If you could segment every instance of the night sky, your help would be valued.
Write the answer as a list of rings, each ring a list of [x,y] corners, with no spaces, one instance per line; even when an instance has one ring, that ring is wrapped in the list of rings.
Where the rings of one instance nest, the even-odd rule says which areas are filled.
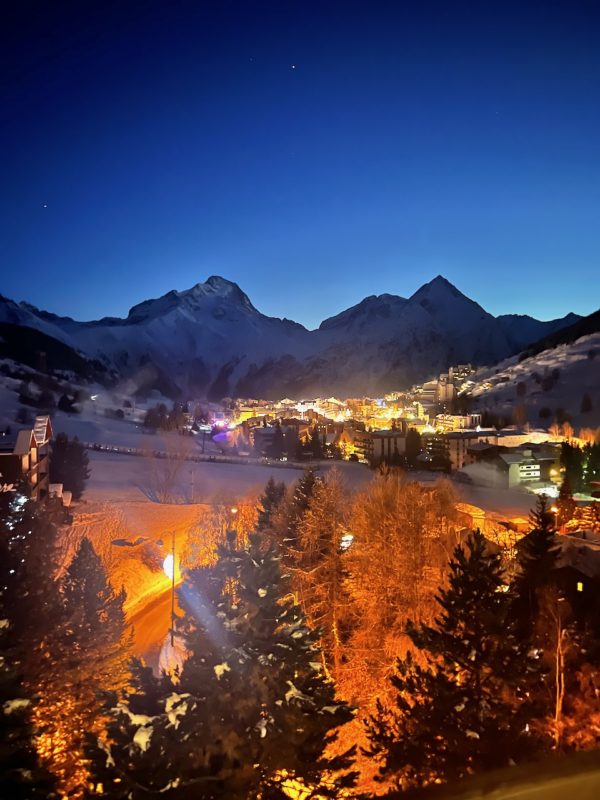
[[[492,313],[526,312],[547,320],[571,310],[586,314],[597,308],[600,238],[600,2],[402,2],[305,0],[160,2],[32,2],[3,3],[0,24],[0,293],[81,319],[124,314],[136,301],[191,286],[216,273],[239,283],[260,311],[314,325],[368,295],[389,292],[406,296],[440,272]]]

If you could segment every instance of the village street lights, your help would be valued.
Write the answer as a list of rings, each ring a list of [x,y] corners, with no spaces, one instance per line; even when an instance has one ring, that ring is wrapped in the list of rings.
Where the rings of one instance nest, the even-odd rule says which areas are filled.
[[[174,645],[175,613],[175,568],[176,564],[175,559],[175,531],[172,531],[171,552],[166,555],[163,564],[163,570],[165,574],[171,581],[171,626],[170,630],[171,644],[172,648]]]

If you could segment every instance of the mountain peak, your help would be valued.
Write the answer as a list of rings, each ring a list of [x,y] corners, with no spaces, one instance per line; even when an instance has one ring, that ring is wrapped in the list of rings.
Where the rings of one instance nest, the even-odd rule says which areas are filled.
[[[459,290],[449,281],[443,275],[437,275],[434,279],[424,284],[411,296],[410,300],[425,304],[432,302],[448,302],[450,299],[466,301],[474,305],[478,305]]]
[[[229,291],[237,289],[240,292],[239,286],[235,283],[221,276],[217,275],[212,275],[207,278],[205,284],[218,291]]]
[[[204,294],[202,295],[210,294],[218,296],[243,306],[250,311],[256,311],[248,296],[242,291],[238,284],[234,282],[217,275],[212,275],[207,278],[206,283],[199,283],[187,292],[183,292],[182,295],[193,294],[193,295]]]
[[[457,296],[459,296],[463,294],[446,278],[443,275],[439,274],[430,281],[424,284],[418,291],[420,292],[426,289],[441,291],[448,291]]]

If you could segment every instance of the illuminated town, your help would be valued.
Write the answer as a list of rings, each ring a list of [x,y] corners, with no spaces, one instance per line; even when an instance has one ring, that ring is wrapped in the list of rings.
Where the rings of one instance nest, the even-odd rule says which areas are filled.
[[[23,1],[3,4],[1,30],[0,397],[0,800],[597,800],[600,796],[600,152],[600,6],[599,2],[315,0],[145,0]]]

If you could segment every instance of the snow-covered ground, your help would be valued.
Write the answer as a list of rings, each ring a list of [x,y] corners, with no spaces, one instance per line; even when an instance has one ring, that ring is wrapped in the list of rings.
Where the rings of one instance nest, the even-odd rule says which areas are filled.
[[[121,455],[91,450],[90,455],[91,475],[83,502],[79,507],[83,513],[87,505],[111,504],[121,509],[148,504],[154,507],[166,508],[155,501],[171,500],[185,516],[184,505],[193,508],[197,503],[209,503],[225,496],[233,499],[260,495],[270,476],[289,485],[299,478],[300,470],[259,464],[201,463]],[[175,433],[158,432],[154,434],[145,433],[141,425],[133,419],[120,420],[104,416],[104,408],[115,406],[115,399],[100,389],[96,399],[82,404],[82,414],[71,415],[58,411],[51,413],[55,433],[64,432],[83,441],[153,451],[200,454],[202,450],[202,436],[183,437]],[[511,517],[526,515],[533,502],[532,495],[516,491],[493,490],[456,483],[456,489],[463,500],[484,510]],[[374,473],[362,464],[326,461],[318,464],[322,475],[334,467],[341,471],[344,480],[350,490],[359,489],[372,479]],[[20,427],[15,422],[18,383],[0,375],[0,430],[8,424],[14,429]],[[592,345],[581,339],[575,351],[568,360],[588,372],[596,364],[587,358],[587,352]],[[502,365],[511,376],[513,394],[526,362],[518,366],[513,360]],[[411,473],[410,477],[425,482],[435,480],[439,475],[428,473]],[[205,454],[221,452],[207,437],[205,444]],[[495,376],[491,370],[481,374],[483,381]],[[142,417],[144,408],[139,407],[133,417],[138,420]],[[505,392],[508,384],[500,384],[496,389]],[[548,363],[555,367],[558,362],[554,360]],[[33,416],[36,409],[28,409]]]
[[[300,478],[301,470],[249,464],[238,464],[182,461],[177,463],[166,459],[150,459],[90,451],[90,460],[92,473],[86,492],[86,497],[94,501],[109,499],[115,502],[148,500],[152,501],[166,481],[171,483],[170,491],[173,498],[182,503],[211,502],[213,498],[226,494],[234,498],[251,494],[260,494],[270,477],[289,485]],[[330,462],[318,463],[320,474],[325,474],[335,465],[341,472],[349,488],[354,489],[371,479],[373,473],[363,465],[347,462]]]
[[[524,404],[529,420],[534,425],[551,425],[557,409],[563,409],[571,416],[574,427],[596,427],[600,425],[600,332],[581,338],[575,342],[544,351],[519,363],[516,357],[504,361],[494,367],[479,370],[473,378],[474,384],[471,391],[478,408],[496,412],[510,414],[517,405]],[[592,409],[586,413],[581,412],[582,397],[588,393],[592,402]],[[552,375],[554,369],[559,371],[558,377],[551,387],[544,389],[543,379]],[[548,407],[552,413],[551,417],[540,418],[539,411]],[[521,396],[516,393],[518,383],[525,383],[525,393]],[[596,353],[595,357],[590,357],[590,353]]]

